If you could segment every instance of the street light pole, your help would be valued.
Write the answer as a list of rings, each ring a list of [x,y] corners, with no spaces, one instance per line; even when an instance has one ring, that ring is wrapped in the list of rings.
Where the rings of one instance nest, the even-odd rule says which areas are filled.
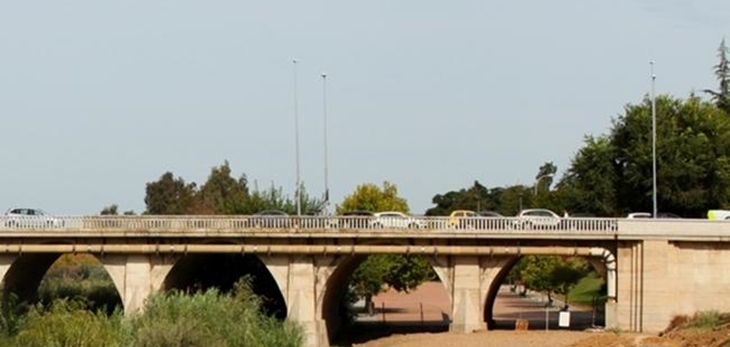
[[[538,186],[540,181],[545,178],[552,177],[553,177],[553,174],[551,173],[547,173],[549,174],[540,175],[542,176],[537,177],[534,186],[534,194],[536,197],[538,190]]]
[[[656,76],[654,73],[654,61],[650,61],[651,77],[651,103],[652,125],[652,212],[652,218],[657,218],[657,173],[656,150],[656,112],[655,89],[655,84]]]
[[[295,127],[295,149],[296,171],[296,184],[295,193],[297,216],[301,216],[301,198],[300,189],[301,185],[300,180],[300,169],[299,146],[299,128],[298,105],[297,68],[298,60],[295,58],[292,60],[294,69],[294,105]]]
[[[324,144],[324,189],[325,187],[324,196],[324,209],[326,214],[329,203],[329,197],[328,174],[328,153],[327,130],[327,108],[326,87],[326,83],[327,73],[323,72],[321,76],[323,80],[323,110]]]

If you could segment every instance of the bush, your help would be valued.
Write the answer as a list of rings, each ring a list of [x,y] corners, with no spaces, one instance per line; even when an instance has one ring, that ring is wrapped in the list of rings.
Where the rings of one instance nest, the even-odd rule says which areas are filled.
[[[711,311],[700,311],[691,316],[683,315],[674,316],[665,332],[665,333],[677,329],[692,329],[707,330],[714,329],[720,326],[730,323],[730,314],[726,313],[721,313],[712,309]]]
[[[123,334],[121,327],[121,313],[118,312],[109,317],[104,313],[94,313],[62,300],[55,302],[47,312],[40,306],[32,308],[28,314],[20,332],[8,345],[22,347],[88,347],[107,346],[111,347],[122,346]]]
[[[26,316],[12,320],[13,326],[17,326],[17,336],[8,327],[3,337],[0,333],[0,346],[10,347],[201,347],[300,347],[303,342],[303,335],[298,325],[279,321],[260,312],[260,300],[253,294],[248,283],[238,283],[231,295],[220,294],[215,288],[192,296],[177,292],[150,296],[143,313],[126,320],[119,310],[108,315],[102,311],[94,313],[86,308],[86,303],[57,300],[47,309],[40,305],[31,307]]]
[[[133,346],[144,347],[177,347],[192,346],[229,347],[296,347],[302,345],[302,335],[299,328],[287,322],[280,322],[259,313],[260,301],[252,292],[248,284],[242,282],[237,284],[232,296],[222,295],[214,289],[191,296],[178,292],[174,292],[167,295],[155,295],[150,298],[143,314],[134,318],[131,323],[131,333],[134,338]]]

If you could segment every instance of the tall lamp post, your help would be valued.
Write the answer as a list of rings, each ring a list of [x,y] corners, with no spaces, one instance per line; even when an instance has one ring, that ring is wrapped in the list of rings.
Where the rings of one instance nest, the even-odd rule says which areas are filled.
[[[300,170],[299,147],[299,124],[298,109],[297,76],[297,69],[298,59],[295,58],[292,60],[294,68],[294,105],[295,127],[295,149],[296,171],[296,186],[295,193],[297,216],[301,216],[301,198],[300,189],[301,185],[300,180]]]
[[[324,189],[325,187],[324,196],[324,210],[325,214],[326,214],[329,203],[328,171],[328,153],[327,130],[327,108],[326,87],[326,83],[327,73],[323,72],[321,75],[323,83],[323,110],[324,144]]]
[[[545,178],[551,177],[555,176],[551,173],[549,173],[537,177],[534,184],[534,195],[536,196],[538,192],[538,186],[540,181]]]
[[[651,103],[652,125],[652,212],[652,218],[657,218],[657,178],[656,145],[656,112],[655,89],[655,84],[656,76],[654,73],[654,61],[650,61],[651,77]]]

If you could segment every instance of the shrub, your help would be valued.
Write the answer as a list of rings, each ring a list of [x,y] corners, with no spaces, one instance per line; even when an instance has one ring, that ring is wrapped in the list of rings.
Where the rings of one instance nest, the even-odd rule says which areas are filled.
[[[296,347],[302,345],[302,335],[300,329],[290,323],[277,321],[259,313],[260,301],[252,292],[248,283],[238,283],[232,295],[223,295],[214,289],[191,296],[176,292],[165,295],[154,295],[148,301],[144,314],[135,317],[131,323],[131,333],[134,338],[133,346],[146,347],[182,347],[186,346],[235,347]]]
[[[32,308],[28,314],[22,328],[9,345],[21,347],[88,347],[107,346],[111,347],[122,346],[123,334],[121,327],[121,315],[118,311],[110,317],[103,313],[94,313],[63,300],[57,300],[47,312],[40,306]]]

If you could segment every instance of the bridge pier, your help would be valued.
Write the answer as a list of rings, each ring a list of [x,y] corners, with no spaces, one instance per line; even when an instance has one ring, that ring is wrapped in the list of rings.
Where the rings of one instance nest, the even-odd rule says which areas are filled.
[[[479,257],[475,256],[456,256],[452,258],[452,321],[450,325],[450,332],[466,333],[478,330],[484,330],[486,326],[483,320],[483,295],[486,291],[481,285],[481,270]]]
[[[305,347],[320,347],[329,346],[329,341],[327,325],[322,316],[322,304],[324,297],[323,292],[330,272],[327,266],[322,267],[320,263],[329,263],[331,257],[323,256],[299,255],[273,255],[260,258],[274,278],[285,299],[287,308],[287,320],[293,321],[300,325],[303,330]]]
[[[159,291],[165,278],[172,268],[175,259],[170,256],[166,256],[150,254],[111,254],[99,258],[112,279],[117,290],[121,297],[124,308],[125,315],[131,315],[142,310],[146,300],[150,295]]]

